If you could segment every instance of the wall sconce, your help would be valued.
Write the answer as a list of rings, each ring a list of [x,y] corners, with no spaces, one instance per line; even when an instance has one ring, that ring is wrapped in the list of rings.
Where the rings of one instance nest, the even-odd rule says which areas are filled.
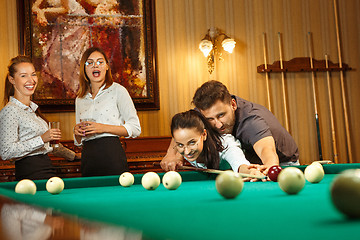
[[[199,45],[199,48],[203,53],[206,58],[207,56],[208,70],[211,75],[215,68],[215,56],[217,55],[219,59],[219,60],[223,60],[221,52],[218,51],[218,45],[221,43],[222,48],[226,51],[230,53],[232,53],[236,43],[235,40],[229,37],[223,32],[216,28],[210,28],[205,36],[202,40]]]

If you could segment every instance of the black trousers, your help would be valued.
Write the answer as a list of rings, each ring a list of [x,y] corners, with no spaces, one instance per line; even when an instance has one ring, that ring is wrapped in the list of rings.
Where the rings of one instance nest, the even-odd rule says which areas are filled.
[[[126,157],[125,152],[120,141],[119,137],[104,137],[86,141],[83,142],[82,156],[81,159],[81,172],[83,177],[95,176],[118,175],[129,170]]]
[[[47,154],[38,154],[40,155],[29,156],[16,161],[15,162],[15,177],[17,181],[24,179],[38,180],[39,179],[48,179],[55,176],[55,170],[51,162],[51,160]]]

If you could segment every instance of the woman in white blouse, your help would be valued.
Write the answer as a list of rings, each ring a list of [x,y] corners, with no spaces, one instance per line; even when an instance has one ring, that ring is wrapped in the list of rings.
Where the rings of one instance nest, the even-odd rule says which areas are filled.
[[[7,105],[0,111],[0,155],[3,160],[15,159],[15,176],[17,181],[25,178],[32,179],[46,179],[55,176],[55,172],[47,153],[53,150],[48,143],[53,140],[61,140],[61,133],[60,129],[49,129],[47,122],[42,118],[37,105],[30,100],[38,83],[37,75],[34,66],[29,58],[25,56],[17,56],[11,60],[8,69],[8,73],[5,82],[5,86],[4,101]]]
[[[128,170],[127,159],[121,144],[119,137],[136,137],[140,135],[141,131],[140,124],[135,107],[129,94],[125,88],[119,84],[113,81],[108,59],[105,53],[100,48],[92,47],[85,51],[80,62],[80,76],[79,80],[80,88],[75,102],[76,116],[76,126],[74,127],[75,145],[83,145],[81,164],[81,171],[83,176],[92,176],[117,175]]]

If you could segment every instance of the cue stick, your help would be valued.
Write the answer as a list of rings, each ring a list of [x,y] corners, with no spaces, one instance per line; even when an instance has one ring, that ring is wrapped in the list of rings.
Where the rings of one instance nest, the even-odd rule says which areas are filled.
[[[178,169],[181,170],[188,170],[204,172],[218,174],[225,172],[223,170],[207,169],[198,168],[190,166],[178,166]],[[248,174],[242,173],[236,173],[240,176],[244,178],[248,177],[251,178],[261,179],[265,179],[268,177],[264,176],[260,176]],[[158,162],[153,162],[153,166],[160,166],[160,163]]]
[[[332,133],[332,144],[333,148],[334,162],[337,163],[338,163],[338,158],[336,142],[336,136],[334,120],[333,111],[333,107],[331,93],[330,74],[329,70],[328,69],[328,55],[326,54],[325,56],[327,73],[327,77],[328,93],[329,102],[330,112],[331,131]]]
[[[329,160],[323,160],[321,161],[315,161],[313,162],[317,162],[323,165],[326,164],[333,164],[333,162]]]
[[[204,172],[209,173],[220,174],[226,171],[221,170],[209,169],[206,169],[198,168],[190,166],[179,166],[178,169],[183,170],[188,170]],[[265,179],[266,179],[266,176],[260,176],[248,174],[242,173],[237,173],[240,177],[247,178]]]
[[[346,103],[346,99],[344,83],[344,75],[343,70],[340,70],[340,75],[341,91],[343,107],[344,112],[345,126],[347,143],[347,147],[348,153],[349,163],[353,163],[352,156],[351,143],[349,125],[348,115]],[[339,27],[337,9],[337,2],[338,1],[334,0],[334,7],[335,21],[336,29],[337,43],[338,53],[339,63],[339,67],[342,68],[341,50],[340,45]]]
[[[315,119],[317,134],[318,145],[319,157],[320,160],[323,160],[322,152],[321,137],[319,123],[319,118],[317,104],[317,99],[315,85],[315,73],[313,67],[313,62],[312,45],[312,41],[311,34],[312,33],[308,32],[309,51],[310,59],[310,65],[312,72],[312,88],[314,103]]]
[[[286,98],[285,81],[285,75],[284,71],[281,72],[282,78],[282,84],[283,100],[284,104],[285,120],[285,127],[288,132],[289,132],[289,124],[287,108]],[[278,32],[279,51],[280,59],[280,66],[283,71],[282,49],[281,36],[280,32]]]
[[[266,83],[267,94],[268,106],[269,111],[271,111],[271,103],[270,94],[269,77],[269,72],[266,71],[265,73]],[[267,56],[266,51],[267,53],[266,44],[266,36],[264,32],[263,34],[263,46],[264,58],[264,62],[265,70],[267,70]]]

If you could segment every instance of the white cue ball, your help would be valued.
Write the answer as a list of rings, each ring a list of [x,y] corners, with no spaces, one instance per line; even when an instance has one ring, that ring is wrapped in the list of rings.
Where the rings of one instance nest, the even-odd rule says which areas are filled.
[[[132,186],[134,182],[134,178],[133,174],[132,174],[129,172],[125,172],[120,175],[119,180],[120,185],[124,187],[128,187]]]
[[[279,173],[278,178],[278,183],[281,189],[285,192],[289,194],[296,194],[302,190],[305,184],[305,178],[303,172],[299,169],[295,167],[288,167],[286,168],[285,168]]]
[[[323,179],[324,175],[325,175],[324,170],[321,164],[314,164],[314,163],[306,167],[304,171],[304,175],[306,180],[312,183],[318,183]]]
[[[323,165],[321,163],[317,162],[312,162],[311,165],[317,166],[323,168]]]
[[[17,183],[15,187],[15,191],[16,193],[25,194],[30,194],[34,195],[36,192],[37,188],[35,183],[31,180],[27,179],[23,179]]]
[[[180,186],[182,182],[182,178],[180,174],[178,172],[174,171],[170,171],[166,173],[165,173],[162,179],[162,182],[165,187],[166,188],[170,190],[175,190]]]
[[[64,183],[62,179],[58,177],[53,177],[49,179],[46,184],[46,189],[49,193],[54,194],[58,194],[62,192],[64,188]]]
[[[221,173],[216,177],[216,183],[215,181],[216,188],[219,194],[223,196],[225,198],[230,199],[234,198],[239,195],[242,191],[244,184],[242,178],[236,173],[232,171],[225,171]]]
[[[148,172],[144,174],[141,180],[142,185],[145,189],[150,190],[155,190],[160,184],[160,178],[158,174],[154,172]]]

